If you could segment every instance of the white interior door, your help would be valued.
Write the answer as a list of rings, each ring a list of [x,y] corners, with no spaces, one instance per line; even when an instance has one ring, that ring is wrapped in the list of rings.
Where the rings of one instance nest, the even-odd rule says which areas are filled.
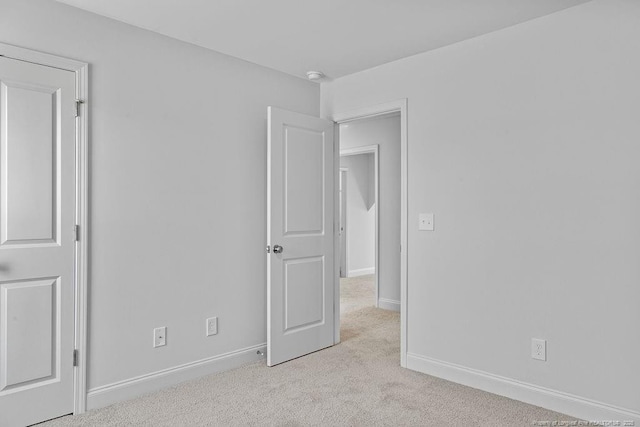
[[[267,256],[267,292],[268,296],[267,313],[267,365],[272,366],[332,345],[334,337],[334,245],[336,233],[334,229],[334,122],[270,107],[268,113],[268,176],[267,241],[271,248]]]
[[[73,412],[74,269],[75,175],[75,74],[68,71],[0,57],[0,426],[23,426]]]

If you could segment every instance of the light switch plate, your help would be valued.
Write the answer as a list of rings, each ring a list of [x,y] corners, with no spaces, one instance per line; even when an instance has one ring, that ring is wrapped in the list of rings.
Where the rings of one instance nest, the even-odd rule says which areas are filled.
[[[422,231],[433,231],[434,229],[434,214],[432,213],[420,213],[419,216],[419,225],[418,223],[419,228],[418,229]]]

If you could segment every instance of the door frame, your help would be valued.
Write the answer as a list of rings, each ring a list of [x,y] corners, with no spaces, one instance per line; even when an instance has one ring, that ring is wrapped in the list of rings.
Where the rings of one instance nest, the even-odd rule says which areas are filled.
[[[407,341],[408,315],[407,305],[408,291],[408,162],[408,101],[407,98],[376,105],[364,107],[348,111],[335,113],[330,118],[339,125],[340,124],[360,119],[370,118],[400,111],[401,134],[400,143],[401,171],[401,243],[400,252],[401,258],[400,265],[401,275],[400,282],[401,293],[400,316],[401,342],[401,358],[400,363],[402,367],[406,367],[407,361],[407,351],[408,345]],[[334,340],[335,344],[340,343],[340,303],[339,280],[339,269],[335,269],[334,275],[336,292],[334,298]],[[339,126],[335,126],[336,141],[338,148],[335,153],[335,161],[339,166]],[[337,198],[339,193],[336,186],[335,193]],[[339,170],[336,166],[335,171],[336,177]]]
[[[347,224],[348,223],[347,218],[348,206],[345,199],[344,208],[345,213],[344,218],[344,222],[345,228],[344,226],[345,242],[345,250],[343,255],[341,248],[341,241],[340,244],[340,248],[341,256],[339,262],[341,264],[337,267],[340,269],[342,262],[341,258],[344,254],[345,261],[345,277],[348,277],[348,250],[349,244],[348,246],[347,229],[348,231]],[[348,184],[348,178],[346,175],[348,172],[348,168],[339,167],[339,172],[340,180],[342,180],[342,173],[344,173]],[[348,195],[348,192],[344,185],[342,191],[344,195],[345,191]],[[340,202],[340,206],[342,206],[342,199]],[[338,224],[340,226],[342,225],[339,221]],[[343,213],[340,213],[339,217],[340,219],[340,215]]]
[[[76,195],[75,222],[79,227],[79,237],[76,242],[75,252],[74,309],[74,340],[75,348],[78,353],[77,365],[74,369],[74,415],[86,412],[87,383],[87,304],[89,221],[88,213],[89,179],[88,169],[89,165],[88,138],[88,64],[83,62],[6,44],[0,42],[0,55],[8,58],[69,71],[75,73],[76,99],[80,101],[79,108],[79,115],[75,122],[76,145],[75,174],[75,191]]]
[[[375,307],[379,307],[379,223],[379,215],[380,209],[378,201],[379,201],[379,144],[371,145],[340,149],[340,158],[350,156],[365,154],[374,154],[374,200],[375,204],[374,215],[375,219],[374,226],[374,249],[375,255],[374,266],[375,270],[374,274],[375,300]],[[347,239],[347,251],[348,249],[348,237]],[[347,270],[347,278],[348,276],[348,268]]]

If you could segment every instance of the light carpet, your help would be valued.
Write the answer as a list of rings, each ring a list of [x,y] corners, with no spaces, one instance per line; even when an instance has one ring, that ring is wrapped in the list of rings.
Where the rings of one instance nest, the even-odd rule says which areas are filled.
[[[240,368],[191,381],[154,393],[77,416],[63,417],[43,424],[49,426],[220,426],[314,426],[318,425],[341,426],[531,426],[534,420],[565,421],[573,419],[561,414],[405,369],[399,367],[400,334],[398,313],[374,308],[373,276],[341,280],[342,319],[341,344],[268,369],[264,362],[253,363]]]

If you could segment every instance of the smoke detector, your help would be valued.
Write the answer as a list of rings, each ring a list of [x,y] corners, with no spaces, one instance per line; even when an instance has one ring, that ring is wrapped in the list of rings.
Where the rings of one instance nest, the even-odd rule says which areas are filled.
[[[321,79],[325,77],[325,76],[322,72],[318,71],[308,71],[306,74],[308,79],[311,81],[316,81]]]

